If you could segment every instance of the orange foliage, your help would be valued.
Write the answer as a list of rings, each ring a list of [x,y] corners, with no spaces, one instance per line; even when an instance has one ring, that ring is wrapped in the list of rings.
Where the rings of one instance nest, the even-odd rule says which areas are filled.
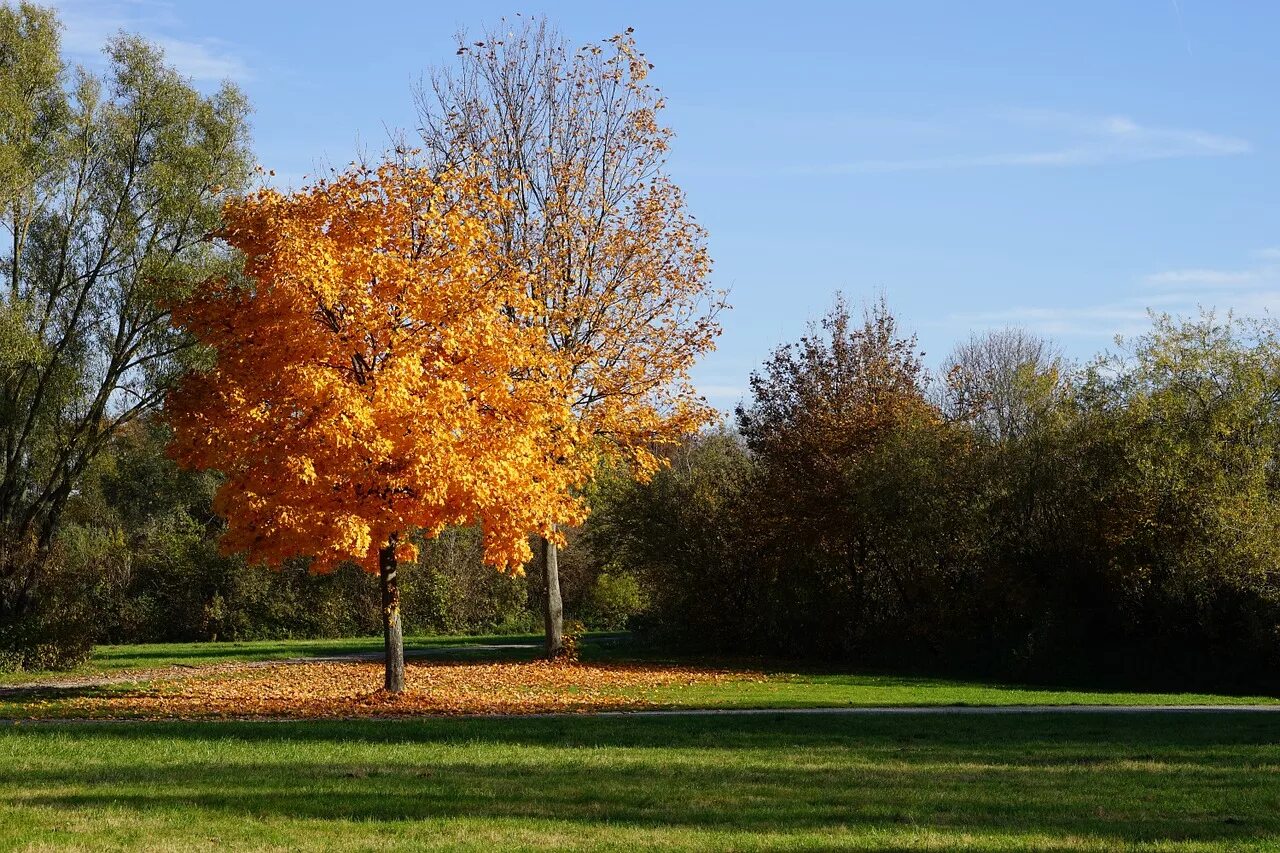
[[[638,709],[661,706],[644,695],[647,690],[759,678],[759,674],[645,664],[564,664],[541,661],[528,663],[457,664],[409,662],[411,688],[397,695],[368,691],[379,663],[285,663],[266,665],[224,665],[207,668],[192,677],[154,682],[136,689],[122,689],[60,701],[24,702],[19,713],[29,719],[49,717],[208,718],[283,717],[301,718],[476,714],[518,714]]]
[[[584,508],[571,495],[591,463],[565,465],[580,431],[566,402],[561,370],[541,331],[511,318],[533,314],[526,277],[495,252],[488,221],[508,203],[480,180],[451,172],[434,178],[421,169],[389,164],[375,170],[357,169],[289,196],[268,189],[227,205],[222,239],[244,254],[246,282],[214,281],[194,298],[173,308],[174,319],[217,352],[215,368],[190,375],[166,402],[175,437],[172,454],[185,465],[221,471],[226,476],[214,507],[229,520],[223,547],[274,566],[295,555],[314,555],[317,572],[351,558],[373,572],[389,536],[416,527],[431,537],[450,524],[479,523],[484,531],[486,561],[516,571],[529,558],[528,534],[554,535],[554,525],[580,521]]]

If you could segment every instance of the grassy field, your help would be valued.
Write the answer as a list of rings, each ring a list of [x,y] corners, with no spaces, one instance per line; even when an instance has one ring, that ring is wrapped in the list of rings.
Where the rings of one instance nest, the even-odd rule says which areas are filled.
[[[1013,685],[988,682],[854,673],[816,672],[775,664],[721,662],[714,665],[752,670],[754,677],[728,682],[632,691],[628,694],[651,704],[697,708],[773,708],[980,705],[1129,705],[1280,704],[1280,698],[1264,696],[1235,696],[1200,693],[1143,692]],[[0,685],[16,686],[31,682],[119,675],[161,667],[191,667],[239,661],[257,662],[381,652],[381,638],[170,644],[98,647],[92,660],[72,673],[0,673]],[[459,661],[527,660],[536,657],[540,636],[450,636],[410,638],[406,643],[407,655],[422,655],[426,660]],[[661,663],[678,662],[648,654],[629,643],[626,635],[600,634],[586,638],[583,661],[599,662],[650,661]],[[0,696],[0,718],[14,705]]]
[[[457,718],[0,724],[0,849],[204,848],[304,850],[471,849],[920,849],[1171,850],[1280,849],[1280,714],[1223,713],[960,716],[797,716]],[[640,691],[650,703],[693,708],[944,705],[1272,703],[1271,698],[1040,689],[974,682],[809,672],[757,664],[730,679]],[[378,651],[377,639],[101,648],[77,678],[192,667],[219,664]],[[535,636],[414,639],[409,647],[469,678],[534,656],[534,649],[484,649],[477,646],[536,643]],[[644,656],[617,636],[592,638],[585,659],[612,665]],[[11,686],[0,697],[0,718],[41,700]],[[152,689],[110,683],[66,690],[78,695]],[[249,672],[279,677],[308,673],[315,664]],[[416,668],[418,678],[444,669]]]
[[[152,850],[201,848],[370,850],[409,849],[807,849],[1275,849],[1280,833],[1280,717],[1259,714],[1089,715],[1034,714],[1009,717],[775,717],[452,719],[347,722],[78,724],[19,726],[0,731],[0,846],[10,849],[137,847]]]
[[[720,708],[883,707],[934,706],[1099,705],[1219,705],[1278,704],[1275,697],[1221,695],[1194,693],[1128,692],[1121,691],[1042,688],[967,681],[874,675],[781,672],[770,672],[763,680],[647,690],[639,694],[650,701],[675,707]]]

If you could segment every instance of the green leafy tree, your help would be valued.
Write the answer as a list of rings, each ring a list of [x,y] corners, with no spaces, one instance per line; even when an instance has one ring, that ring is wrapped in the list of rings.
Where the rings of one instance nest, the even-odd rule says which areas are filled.
[[[587,549],[606,556],[609,577],[634,577],[640,582],[634,605],[646,608],[636,625],[651,638],[677,646],[740,652],[753,646],[747,638],[755,636],[757,648],[777,636],[761,618],[770,612],[763,606],[773,587],[760,579],[771,569],[753,559],[752,546],[745,527],[755,468],[740,436],[719,429],[689,439],[669,454],[670,463],[645,484],[624,476],[602,477],[593,494],[593,511],[583,530]]]
[[[119,35],[106,44],[106,72],[68,71],[59,54],[59,25],[53,12],[27,3],[0,6],[0,223],[8,239],[0,250],[0,613],[0,631],[34,611],[41,575],[68,503],[89,467],[119,430],[157,407],[189,348],[187,340],[171,328],[163,306],[211,276],[227,260],[204,237],[217,226],[222,195],[243,188],[250,174],[245,99],[230,83],[205,96],[165,64],[160,49],[135,36]]]
[[[1123,623],[1185,644],[1187,637],[1239,636],[1240,629],[1259,633],[1264,646],[1272,644],[1278,627],[1274,607],[1280,592],[1280,323],[1206,314],[1183,320],[1156,315],[1152,331],[1130,342],[1127,353],[1103,359],[1091,368],[1082,393],[1095,418],[1109,417],[1122,452],[1114,453],[1104,491],[1099,495],[1100,543],[1109,559],[1108,585],[1126,604]],[[1238,607],[1247,598],[1263,608],[1246,617]],[[1237,622],[1230,629],[1221,623],[1225,617]]]

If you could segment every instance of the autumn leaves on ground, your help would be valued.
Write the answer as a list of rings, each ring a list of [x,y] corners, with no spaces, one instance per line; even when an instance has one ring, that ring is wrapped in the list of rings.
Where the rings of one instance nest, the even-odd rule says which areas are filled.
[[[156,673],[136,672],[137,683],[115,681],[98,689],[10,688],[24,699],[7,712],[18,719],[76,718],[81,719],[200,719],[405,717],[418,715],[579,713],[608,710],[636,710],[666,706],[645,697],[651,689],[725,683],[753,678],[753,672],[643,663],[585,663],[530,661],[470,662],[410,661],[407,667],[406,690],[396,695],[381,689],[382,663],[366,661],[297,661],[276,663],[224,663],[187,671],[171,668]],[[68,699],[59,693],[74,692]]]
[[[538,637],[414,637],[410,643],[405,691],[395,696],[382,689],[382,666],[375,638],[322,641],[267,641],[243,643],[100,647],[87,665],[73,673],[18,673],[0,677],[0,719],[26,722],[68,720],[353,720],[546,715],[663,710],[1003,706],[1280,705],[1280,700],[1262,696],[1063,689],[906,676],[831,672],[777,662],[671,660],[620,634],[599,634],[582,638],[582,660],[549,662],[536,658]]]

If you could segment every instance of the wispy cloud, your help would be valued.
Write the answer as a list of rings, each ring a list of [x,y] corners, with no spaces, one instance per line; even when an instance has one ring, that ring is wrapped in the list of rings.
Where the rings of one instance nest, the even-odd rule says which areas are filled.
[[[1147,285],[1157,286],[1180,285],[1192,285],[1218,287],[1237,287],[1254,283],[1264,279],[1267,270],[1259,269],[1230,270],[1206,268],[1190,268],[1169,270],[1147,275],[1143,280]]]
[[[230,80],[241,82],[249,80],[252,75],[242,59],[228,52],[226,47],[212,40],[190,41],[159,36],[156,41],[162,47],[169,62],[185,75],[199,81],[213,81]]]
[[[1261,315],[1271,313],[1280,303],[1280,250],[1268,248],[1250,253],[1259,263],[1238,268],[1191,267],[1162,270],[1145,275],[1137,282],[1143,287],[1136,293],[1092,306],[1066,308],[1023,306],[995,311],[951,315],[949,321],[979,326],[1018,325],[1042,334],[1063,337],[1113,337],[1139,334],[1149,327],[1148,312],[1153,310],[1173,314],[1189,314],[1201,309],[1231,310],[1243,315]]]
[[[1164,288],[1179,287],[1204,287],[1220,289],[1250,290],[1268,286],[1280,286],[1280,252],[1275,249],[1260,249],[1251,254],[1260,262],[1242,268],[1176,268],[1153,273],[1143,277],[1143,283],[1150,287]]]
[[[1170,0],[1174,11],[1179,32],[1181,35],[1186,52],[1188,56],[1192,56],[1191,42],[1186,30],[1185,24],[1181,8],[1178,0]]]
[[[1174,159],[1234,156],[1252,152],[1252,145],[1245,139],[1202,130],[1145,125],[1125,115],[1089,116],[1047,111],[1021,111],[987,118],[971,127],[969,147],[982,145],[1004,149],[916,157],[862,158],[842,162],[794,165],[784,170],[791,175],[829,175],[1013,167],[1066,168]],[[1017,148],[1011,140],[1023,140],[1024,148]]]
[[[1135,300],[1126,300],[1101,305],[1078,308],[1059,308],[1024,306],[986,312],[975,312],[951,315],[949,323],[972,327],[1018,326],[1040,334],[1055,337],[1092,337],[1111,338],[1118,334],[1127,335],[1134,334],[1144,328],[1148,321],[1148,305]]]
[[[168,62],[182,74],[198,82],[215,82],[227,79],[242,82],[252,77],[248,64],[225,41],[209,38],[188,38],[181,35],[182,22],[171,4],[152,0],[119,0],[115,2],[87,2],[83,0],[54,0],[64,24],[63,47],[76,59],[87,62],[97,62],[107,40],[121,31],[142,34],[163,49]]]

